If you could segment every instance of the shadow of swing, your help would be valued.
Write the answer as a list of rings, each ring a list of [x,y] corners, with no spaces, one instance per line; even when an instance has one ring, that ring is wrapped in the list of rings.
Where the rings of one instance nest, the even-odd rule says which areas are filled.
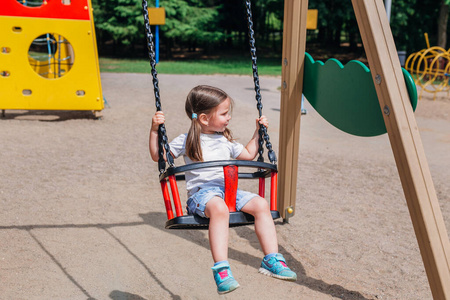
[[[341,299],[356,300],[370,300],[357,291],[352,291],[336,284],[329,284],[323,281],[308,276],[301,262],[297,260],[283,247],[279,245],[279,250],[289,263],[290,268],[294,270],[298,275],[298,279],[295,283],[306,287],[309,289]],[[197,244],[209,250],[209,240],[198,230],[168,230],[164,229],[164,225],[167,219],[165,213],[157,212],[152,212],[145,214],[138,214],[143,219],[144,223],[171,234]],[[240,262],[245,265],[251,266],[258,270],[262,258],[254,256],[244,252],[229,248],[229,257]],[[240,237],[249,240],[249,244],[256,249],[260,250],[259,244],[252,225],[233,228]],[[284,226],[278,220],[278,226]]]
[[[343,287],[339,285],[333,284],[329,284],[321,280],[316,279],[308,276],[305,269],[300,261],[296,260],[285,248],[279,245],[279,251],[286,259],[289,264],[289,267],[297,273],[297,281],[293,283],[295,283],[306,287],[309,289],[326,294],[336,298],[352,300],[368,300],[368,298],[364,297],[360,292],[348,290]],[[247,239],[250,234],[252,234],[256,237],[254,230],[247,227],[241,227],[235,231],[242,237]],[[256,240],[255,242],[251,241],[251,245],[257,249],[259,249],[259,242]],[[257,267],[261,263],[261,258],[258,258],[258,262]],[[284,223],[278,222],[278,226],[283,226]]]
[[[95,228],[104,230],[109,235],[131,255],[147,272],[152,279],[156,281],[159,286],[169,294],[171,299],[181,299],[181,297],[172,293],[148,266],[126,245],[108,229],[116,227],[129,227],[145,225],[151,225],[156,228],[157,228],[156,224],[150,224],[143,222],[128,222],[130,223],[88,224],[81,224],[39,225],[24,225],[0,226],[0,230],[22,230],[26,231],[41,249],[51,260],[65,275],[87,298],[87,300],[96,300],[90,294],[67,270],[64,266],[44,245],[32,232],[33,229],[76,229]],[[137,295],[115,290],[110,293],[110,298],[114,300],[123,299],[131,300],[134,299],[138,300],[145,299]]]
[[[147,299],[135,294],[130,293],[116,290],[113,290],[109,295],[109,297],[113,300],[147,300]]]
[[[54,255],[51,254],[39,240],[31,231],[31,229],[27,229],[27,232],[38,245],[42,250],[42,251],[46,253],[50,258],[60,269],[71,282],[86,296],[88,300],[94,300],[94,298],[89,294],[87,290],[82,287],[76,280],[73,276],[71,276],[60,262],[56,259]]]
[[[167,230],[163,228],[166,220],[166,214],[161,212],[151,212],[144,214],[139,214],[143,221],[139,222],[120,223],[76,224],[44,225],[0,226],[0,230],[25,230],[39,246],[61,270],[70,281],[89,299],[94,299],[84,287],[77,281],[45,246],[40,241],[32,232],[33,229],[54,229],[73,228],[77,229],[90,228],[96,228],[104,230],[110,236],[122,247],[146,270],[150,277],[158,283],[158,285],[170,295],[171,299],[181,299],[179,296],[172,293],[139,256],[134,253],[133,251],[108,229],[116,227],[129,227],[145,225],[149,225],[157,229],[184,239],[194,243],[209,250],[209,241],[201,231],[197,230]],[[312,290],[338,298],[354,300],[369,300],[359,292],[346,289],[339,285],[333,284],[329,284],[323,281],[308,276],[302,264],[298,261],[283,247],[279,246],[280,251],[288,261],[290,266],[298,275],[298,279],[295,283],[306,287]],[[240,262],[245,265],[251,266],[256,268],[260,266],[261,258],[230,248],[229,251],[229,257]],[[248,239],[251,245],[256,249],[260,250],[256,235],[251,227],[247,226],[233,228],[238,235],[245,239]],[[145,299],[138,295],[132,294],[122,291],[115,290],[110,293],[110,298],[114,300],[125,299],[133,299],[140,300]]]

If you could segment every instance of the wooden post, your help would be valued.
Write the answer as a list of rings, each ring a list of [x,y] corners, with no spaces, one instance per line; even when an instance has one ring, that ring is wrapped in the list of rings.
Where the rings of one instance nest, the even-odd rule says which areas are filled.
[[[281,105],[280,119],[279,164],[278,202],[277,209],[285,220],[294,215],[295,211],[296,191],[300,127],[301,107],[301,101],[303,78],[304,55],[306,43],[306,28],[308,0],[285,0],[284,15],[283,47],[282,68]]]
[[[393,38],[383,3],[379,0],[352,0],[359,27],[382,111],[409,210],[430,286],[434,299],[450,299],[450,245],[445,225],[439,205],[416,122],[409,100]]]

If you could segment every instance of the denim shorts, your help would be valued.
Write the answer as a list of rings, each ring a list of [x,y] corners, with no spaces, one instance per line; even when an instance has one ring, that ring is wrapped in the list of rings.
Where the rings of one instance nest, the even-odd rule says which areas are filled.
[[[202,217],[206,218],[205,212],[205,208],[208,201],[217,196],[224,199],[225,195],[224,188],[222,187],[207,187],[202,189],[201,189],[191,196],[187,201],[187,206],[188,214],[196,214]],[[238,189],[236,197],[236,210],[239,211],[252,199],[255,197],[259,197],[258,195],[250,192],[244,191]]]

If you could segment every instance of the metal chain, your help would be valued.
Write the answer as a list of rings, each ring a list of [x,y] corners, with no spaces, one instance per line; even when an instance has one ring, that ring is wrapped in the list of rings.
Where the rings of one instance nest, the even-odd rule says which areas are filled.
[[[148,12],[148,5],[147,0],[143,0],[142,4],[148,50],[151,68],[151,72],[153,79],[153,83],[155,98],[155,103],[157,111],[161,111],[161,104],[159,88],[159,82],[157,77],[156,62],[154,50],[153,35],[150,28]],[[256,96],[257,106],[260,118],[262,115],[262,110],[263,106],[261,100],[261,96],[258,72],[255,42],[251,8],[251,0],[246,0],[246,7],[249,35],[250,50],[252,58],[252,65]],[[159,150],[159,163],[158,165],[160,172],[164,172],[165,168],[164,151],[165,149],[167,161],[170,167],[174,165],[174,161],[170,151],[165,125],[163,124],[159,126],[158,134]],[[276,163],[276,156],[273,150],[267,130],[266,126],[260,125],[259,134],[259,154],[258,161],[263,161],[263,146],[265,141],[269,159],[271,163]]]
[[[148,12],[148,4],[147,0],[143,0],[142,4],[145,29],[147,41],[147,45],[150,62],[151,70],[155,99],[155,103],[157,111],[161,111],[161,104],[159,86],[159,82],[157,77],[156,62],[155,56],[153,39],[153,35],[151,31]],[[164,149],[166,153],[166,158],[169,166],[174,166],[174,160],[172,155],[171,155],[167,136],[165,127],[164,123],[159,126],[158,133],[159,154],[158,167],[161,173],[165,171],[166,163],[164,159]]]
[[[263,116],[262,115],[262,110],[263,106],[261,100],[261,95],[257,65],[257,61],[255,41],[253,26],[251,7],[251,0],[246,0],[246,9],[248,25],[248,30],[250,49],[252,60],[253,77],[255,86],[256,98],[257,104],[257,108],[259,113],[259,117]],[[260,125],[259,134],[259,147],[258,152],[259,154],[258,161],[264,161],[263,154],[264,150],[263,148],[265,140],[266,143],[266,147],[268,150],[268,156],[271,163],[276,163],[277,160],[275,152],[273,151],[269,136],[267,129],[264,125]]]

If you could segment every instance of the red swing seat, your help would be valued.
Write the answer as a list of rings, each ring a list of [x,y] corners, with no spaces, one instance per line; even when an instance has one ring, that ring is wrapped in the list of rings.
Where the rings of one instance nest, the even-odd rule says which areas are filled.
[[[230,227],[247,225],[255,223],[252,215],[242,212],[236,212],[236,195],[238,184],[238,178],[247,179],[259,179],[259,195],[264,198],[265,196],[265,179],[270,176],[271,180],[270,193],[270,208],[273,220],[281,217],[277,209],[277,167],[275,164],[253,161],[231,160],[203,162],[176,167],[170,167],[160,175],[160,182],[164,200],[168,220],[164,228],[171,229],[207,229],[209,225],[209,219],[201,217],[197,215],[184,215],[178,190],[177,181],[185,180],[185,172],[191,170],[214,167],[223,167],[224,171],[225,191],[225,200],[230,212]],[[254,172],[239,173],[237,167],[249,167],[258,169]],[[169,184],[173,199],[171,199],[168,186]],[[172,207],[172,201],[175,208],[175,217]]]

